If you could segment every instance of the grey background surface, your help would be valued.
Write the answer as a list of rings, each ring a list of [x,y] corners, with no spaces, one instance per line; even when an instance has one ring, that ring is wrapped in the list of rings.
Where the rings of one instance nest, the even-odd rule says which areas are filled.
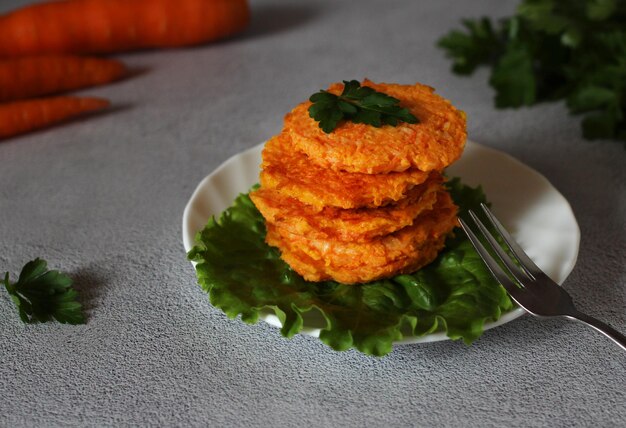
[[[280,130],[284,112],[330,82],[351,78],[406,83],[419,81],[433,86],[467,113],[470,139],[509,153],[545,175],[571,203],[583,234],[578,263],[565,285],[582,310],[626,331],[626,149],[614,142],[587,142],[580,137],[579,119],[570,117],[562,102],[515,110],[494,110],[485,69],[466,79],[450,73],[450,63],[435,46],[435,40],[465,17],[510,15],[514,1],[288,1],[252,0],[252,27],[234,39],[196,48],[115,55],[142,74],[115,84],[79,92],[109,98],[115,107],[105,114],[0,143],[0,270],[17,275],[24,262],[39,256],[73,277],[89,318],[85,326],[23,325],[6,293],[0,290],[0,426],[604,426],[626,426],[626,354],[606,338],[579,324],[526,317],[489,331],[471,347],[452,341],[398,347],[384,359],[368,357],[353,351],[336,353],[312,337],[298,336],[288,341],[266,323],[250,326],[228,318],[212,307],[199,287],[181,242],[181,215],[186,202],[199,181],[229,157],[263,141]],[[0,12],[28,2],[0,1]]]

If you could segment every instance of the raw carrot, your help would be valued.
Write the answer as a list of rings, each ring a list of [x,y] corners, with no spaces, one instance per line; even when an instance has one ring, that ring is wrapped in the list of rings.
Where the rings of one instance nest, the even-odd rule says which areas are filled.
[[[0,57],[28,55],[46,53],[107,53],[148,48],[194,45],[226,37],[238,32],[245,28],[249,20],[249,11],[247,0],[61,0],[27,6],[0,17]]]
[[[73,118],[86,113],[102,109],[109,105],[109,100],[98,98],[60,96],[17,101],[0,104],[0,139],[42,128]]]
[[[109,59],[68,55],[42,55],[0,60],[0,102],[10,101],[20,99],[59,93],[86,87],[104,84],[121,78],[127,74],[127,69],[120,61]]]

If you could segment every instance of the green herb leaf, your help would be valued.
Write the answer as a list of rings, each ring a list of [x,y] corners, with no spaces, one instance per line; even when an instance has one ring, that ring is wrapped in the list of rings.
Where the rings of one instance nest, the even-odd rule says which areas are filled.
[[[510,44],[494,68],[490,79],[490,83],[496,90],[495,105],[500,108],[507,107],[517,107],[534,104],[536,97],[536,83],[533,71],[532,62],[533,60],[526,46],[522,44]]]
[[[453,61],[452,69],[455,73],[464,75],[471,74],[478,66],[490,62],[500,49],[500,38],[494,30],[490,20],[485,17],[479,20],[463,20],[462,23],[467,33],[455,29],[437,41],[438,46],[445,50],[447,54]]]
[[[597,86],[587,86],[579,89],[568,97],[567,104],[571,111],[576,113],[590,111],[614,105],[618,102],[616,93],[609,89]]]
[[[304,280],[281,259],[278,250],[266,245],[264,220],[247,195],[240,195],[218,220],[210,219],[207,225],[196,237],[196,244],[187,255],[195,263],[199,283],[209,295],[211,303],[231,318],[240,316],[244,322],[255,323],[262,312],[272,311],[282,322],[281,333],[288,338],[302,330],[305,318],[307,326],[312,324],[321,329],[320,340],[337,351],[355,348],[367,354],[381,356],[390,352],[394,341],[410,336],[419,336],[438,331],[444,332],[453,339],[462,339],[469,344],[482,334],[484,322],[496,320],[513,306],[504,289],[495,282],[463,233],[457,233],[447,241],[446,247],[434,262],[415,273],[360,285],[345,285],[330,281],[315,283]],[[461,216],[469,209],[478,210],[480,202],[487,202],[481,188],[473,189],[465,186],[457,179],[452,179],[447,184],[453,198],[462,209]]]
[[[601,21],[605,20],[614,14],[617,8],[617,0],[589,0],[586,5],[586,14],[589,19],[595,21]]]
[[[585,117],[582,122],[583,135],[588,139],[608,139],[614,137],[616,118],[610,111],[603,111],[605,112],[591,114]]]
[[[78,324],[85,323],[80,304],[77,300],[77,292],[71,288],[72,282],[71,277],[54,270],[47,270],[47,261],[38,258],[27,263],[22,269],[17,282],[12,285],[9,280],[9,273],[5,273],[4,285],[18,309],[20,317],[24,323],[46,322],[54,319],[61,323]]]
[[[359,82],[355,80],[344,81],[344,88],[341,95],[336,95],[323,90],[311,96],[309,100],[313,103],[309,108],[309,116],[319,122],[320,128],[326,133],[331,133],[338,125],[341,120],[350,120],[355,123],[361,123],[379,127],[385,124],[395,126],[401,121],[408,123],[418,123],[418,119],[410,113],[408,109],[399,107],[400,101],[383,93],[376,91],[369,87],[361,86]]]

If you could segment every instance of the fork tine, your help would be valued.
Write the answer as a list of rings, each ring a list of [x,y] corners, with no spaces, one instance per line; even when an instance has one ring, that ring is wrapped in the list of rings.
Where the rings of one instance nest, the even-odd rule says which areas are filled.
[[[481,207],[494,227],[495,227],[502,237],[514,256],[519,262],[522,268],[532,280],[545,275],[541,269],[537,266],[517,243],[485,204],[481,203]]]
[[[513,263],[509,255],[505,252],[497,241],[474,212],[470,210],[469,213],[471,217],[489,243],[492,248],[496,253],[498,257],[504,264],[508,270],[518,282],[524,284],[524,280],[529,279],[524,270],[520,269],[515,263]],[[529,278],[533,279],[532,276]]]
[[[507,291],[517,303],[517,299],[513,296],[519,295],[522,289],[517,286],[509,277],[486,249],[464,220],[459,217],[459,221],[464,231],[472,244],[486,265],[493,276]]]

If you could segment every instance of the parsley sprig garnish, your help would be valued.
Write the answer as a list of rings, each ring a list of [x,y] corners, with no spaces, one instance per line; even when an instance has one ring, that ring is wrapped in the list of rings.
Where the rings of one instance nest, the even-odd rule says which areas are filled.
[[[77,293],[71,286],[73,281],[69,276],[54,270],[48,270],[46,261],[38,258],[27,263],[22,269],[17,282],[12,284],[9,280],[9,273],[6,272],[4,280],[0,281],[5,287],[18,309],[21,320],[26,323],[45,322],[54,319],[61,323],[80,324],[85,323],[80,302],[76,301]]]
[[[337,126],[340,121],[346,119],[356,123],[361,123],[371,125],[375,127],[380,127],[384,124],[395,126],[401,121],[408,123],[418,123],[418,119],[405,108],[399,106],[399,100],[388,95],[377,91],[372,88],[360,85],[357,80],[343,81],[344,85],[343,91],[339,96],[324,90],[315,93],[308,99],[313,103],[309,108],[309,116],[319,122],[320,128],[326,133],[331,133]]]
[[[486,65],[491,68],[490,84],[495,90],[495,104],[497,108],[528,106],[545,101],[564,99],[572,114],[583,114],[582,125],[583,136],[588,139],[614,139],[626,142],[626,25],[626,5],[624,1],[612,0],[522,0],[515,15],[494,23],[488,18],[463,21],[464,30],[453,30],[439,40],[438,44],[453,61],[452,71],[459,74],[470,74],[479,66]]]

